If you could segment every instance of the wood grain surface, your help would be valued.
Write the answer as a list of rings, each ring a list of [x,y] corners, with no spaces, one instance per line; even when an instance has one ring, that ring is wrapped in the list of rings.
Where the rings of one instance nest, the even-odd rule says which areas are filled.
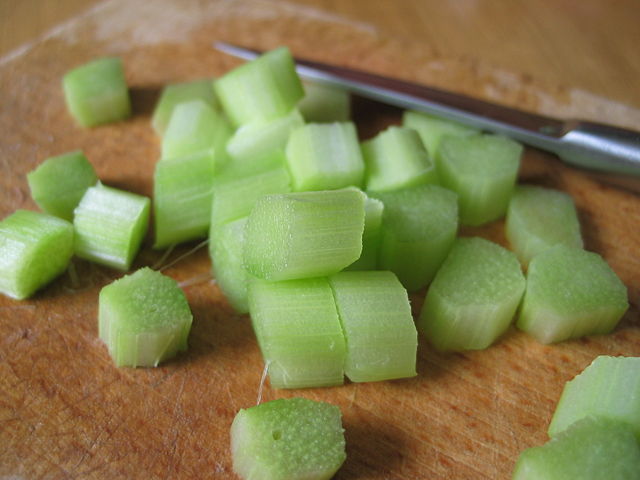
[[[445,13],[478,8],[486,26],[480,2],[464,1],[434,13],[433,42],[401,26],[370,19],[383,3],[376,2],[360,16],[335,2],[287,2],[260,0],[200,2],[196,0],[140,2],[108,0],[16,54],[0,58],[0,218],[19,208],[35,209],[24,176],[47,156],[82,148],[105,183],[150,196],[151,178],[160,148],[148,120],[161,86],[170,82],[220,75],[240,63],[209,48],[214,40],[231,41],[265,49],[286,44],[299,55],[449,89],[543,113],[596,119],[640,129],[640,100],[620,86],[610,90],[540,72],[533,72],[475,56],[473,44],[467,56],[434,33],[443,30]],[[74,259],[76,276],[66,273],[27,302],[0,297],[0,478],[233,478],[228,437],[231,422],[238,409],[256,404],[263,363],[247,316],[235,315],[207,274],[211,265],[203,248],[164,271],[182,283],[195,316],[188,353],[156,369],[115,369],[97,334],[97,293],[119,273]],[[600,355],[640,355],[640,200],[636,194],[614,188],[559,163],[554,157],[527,149],[520,174],[521,181],[551,186],[569,192],[577,202],[587,248],[602,254],[627,285],[631,307],[613,334],[545,346],[513,328],[495,345],[484,351],[440,355],[420,337],[417,377],[406,380],[287,391],[264,388],[262,400],[298,396],[333,402],[343,411],[348,458],[336,479],[508,479],[520,450],[546,442],[546,428],[564,383]],[[67,116],[59,79],[69,68],[104,54],[123,57],[135,111],[130,121],[82,130]],[[397,110],[359,100],[354,114],[363,138],[400,119]],[[505,244],[502,221],[481,228],[463,230],[464,235],[481,235]],[[157,263],[163,253],[150,250],[148,240],[133,268]],[[584,18],[586,8],[603,2],[549,2],[561,9],[575,5],[577,20]],[[424,292],[411,296],[415,314],[419,311]],[[175,249],[168,261],[195,247],[195,243]],[[629,73],[638,67],[638,57],[627,58]],[[619,31],[625,31],[630,20],[621,16]],[[618,79],[621,86],[635,78],[629,74]],[[534,32],[540,15],[529,26]]]

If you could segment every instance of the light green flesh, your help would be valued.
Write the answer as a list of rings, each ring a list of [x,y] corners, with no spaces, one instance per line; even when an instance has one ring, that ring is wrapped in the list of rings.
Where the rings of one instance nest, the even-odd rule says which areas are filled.
[[[588,335],[609,333],[614,329],[620,319],[629,307],[626,288],[614,272],[598,254],[576,248],[557,246],[538,255],[530,262],[527,275],[527,286],[517,323],[518,328],[532,335],[541,343],[551,343]]]
[[[214,177],[214,168],[210,157],[203,153],[156,163],[154,179],[154,215],[155,237],[154,248],[162,248],[175,244],[204,237],[208,234],[211,217],[212,194]]]
[[[217,109],[217,101],[213,90],[212,79],[205,79],[189,82],[167,85],[163,90],[154,110],[151,122],[153,128],[159,136],[163,136],[169,123],[172,114],[174,109],[178,104],[195,100],[202,100],[212,108]]]
[[[0,292],[13,298],[21,300],[31,296],[37,290],[51,281],[65,270],[73,253],[74,240],[73,227],[69,222],[47,214],[24,210],[18,210],[0,222]]]
[[[326,190],[336,189],[350,186],[361,187],[363,182],[364,172],[364,164],[354,124],[350,122],[325,124],[308,124],[293,131],[290,136],[286,148],[286,159],[292,178],[293,191]]]
[[[511,246],[523,265],[527,265],[534,256],[556,245],[562,245],[578,248],[583,248],[583,242],[580,232],[580,226],[575,205],[571,197],[566,193],[541,187],[531,186],[517,186],[515,192],[509,203],[506,217],[505,232]]]
[[[139,249],[148,227],[150,200],[146,197],[99,184],[88,189],[74,212],[75,250],[76,255],[85,259],[120,270],[128,270],[132,261]]]
[[[130,116],[131,108],[128,89],[125,78],[121,58],[102,58],[87,63],[68,72],[63,78],[63,89],[68,110],[79,125],[89,127],[122,120]]]
[[[424,113],[406,110],[403,114],[403,126],[409,128],[415,129],[418,133],[427,151],[433,159],[435,158],[442,139],[447,136],[471,136],[479,133],[478,130],[473,129],[457,123],[432,116]]]
[[[638,480],[640,476],[640,447],[631,430],[627,425],[603,418],[591,417],[576,423],[562,434],[540,447],[529,448],[521,454],[514,469],[513,480],[567,480],[571,479],[590,480]]]
[[[287,115],[268,121],[258,121],[244,125],[237,129],[228,142],[226,148],[229,155],[234,161],[249,164],[260,165],[270,158],[275,155],[284,155],[285,148],[291,132],[305,123],[298,110],[295,109]]]
[[[408,291],[415,291],[430,283],[447,254],[456,236],[458,225],[458,213],[456,195],[450,191],[435,185],[425,185],[391,192],[376,192],[370,194],[383,202],[384,208],[378,266],[381,270],[389,270],[395,273]]]
[[[249,309],[247,296],[248,282],[247,273],[243,265],[244,231],[247,219],[246,217],[211,229],[209,251],[212,263],[212,271],[217,284],[234,309],[239,313],[248,313]]]
[[[355,189],[343,190],[277,194],[263,196],[255,205],[249,217],[246,228],[244,255],[245,266],[251,275],[268,280],[283,280],[324,276],[338,272],[358,259],[362,250],[362,238],[364,227],[364,213],[365,194]]]
[[[271,385],[275,388],[299,388],[337,385],[343,383],[343,371],[346,352],[344,339],[331,289],[326,278],[317,278],[276,282],[269,282],[252,277],[249,281],[249,307],[253,326],[264,360],[267,365]]]
[[[304,95],[302,84],[295,70],[293,59],[289,50],[285,46],[266,53],[254,60],[232,70],[214,82],[214,88],[226,114],[234,125],[238,126],[257,121],[266,121],[283,116],[290,112]]]
[[[88,188],[96,184],[98,180],[94,169],[82,152],[76,151],[53,157],[47,159],[27,175],[28,182],[32,197],[38,206],[45,212],[69,221],[73,221],[73,211]]]
[[[185,295],[174,280],[146,267],[130,275],[125,276],[102,288],[99,297],[99,336],[105,342],[116,366],[147,367],[155,367],[161,362],[176,355],[178,351],[187,350],[187,339],[192,321],[192,316]]]
[[[498,219],[505,214],[514,189],[523,149],[521,145],[507,138],[494,135],[475,135],[463,137],[446,137],[441,144],[436,157],[436,164],[441,184],[457,193],[459,203],[461,224],[476,226]]]
[[[393,126],[382,132],[372,139],[362,144],[362,151],[366,169],[365,189],[369,191],[385,191],[396,190],[424,184],[438,184],[438,178],[435,166],[424,147],[417,132],[413,129]]]
[[[194,100],[176,105],[171,116],[168,126],[162,140],[162,148],[161,161],[171,160],[193,155],[209,155],[216,169],[223,167],[228,161],[225,145],[232,133],[232,129],[223,116],[215,111],[211,106],[202,100]]]
[[[346,90],[316,83],[308,82],[304,82],[304,88],[305,94],[303,99],[298,103],[297,107],[304,118],[306,122],[325,123],[349,121],[351,112],[351,103],[350,94]]]
[[[359,258],[345,269],[350,270],[364,270],[362,271],[376,270],[378,266],[378,255],[381,236],[381,229],[384,204],[379,200],[368,196],[365,201],[365,215],[364,228],[362,240],[362,252]]]
[[[458,238],[429,288],[418,323],[418,327],[438,350],[456,350],[483,349],[489,346],[507,330],[513,318],[525,288],[525,280],[516,256],[502,247],[487,240],[476,238]]]
[[[211,222],[212,228],[237,219],[248,216],[258,199],[267,194],[286,193],[291,191],[290,178],[282,157],[280,161],[272,162],[265,167],[245,173],[244,168],[235,168],[234,161],[219,175],[214,178],[211,214]]]
[[[640,357],[619,357],[599,356],[580,374],[566,384],[548,429],[549,437],[555,437],[577,421],[588,416],[600,416],[623,422],[629,425],[634,432],[637,439],[640,443]]]
[[[301,398],[290,399],[279,399],[246,409],[241,409],[235,417],[231,427],[231,452],[234,471],[244,480],[299,480],[329,480],[346,460],[344,432],[339,408],[324,402],[317,402]]]
[[[369,271],[367,272],[341,272],[329,278],[345,338],[347,351],[345,366],[345,374],[351,381],[358,382],[376,381],[416,376],[417,331],[413,321],[407,292],[393,273],[386,271]]]

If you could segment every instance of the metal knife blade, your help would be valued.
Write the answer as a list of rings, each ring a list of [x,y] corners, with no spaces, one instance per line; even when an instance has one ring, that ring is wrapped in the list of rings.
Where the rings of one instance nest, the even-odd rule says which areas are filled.
[[[359,95],[403,108],[421,111],[479,129],[507,136],[524,143],[556,154],[565,162],[583,168],[626,176],[640,176],[640,132],[597,123],[578,120],[561,120],[527,112],[438,89],[348,68],[295,58],[297,72],[303,78],[329,85],[344,88]],[[262,52],[223,42],[217,42],[213,44],[217,50],[242,59],[251,60],[257,58]]]

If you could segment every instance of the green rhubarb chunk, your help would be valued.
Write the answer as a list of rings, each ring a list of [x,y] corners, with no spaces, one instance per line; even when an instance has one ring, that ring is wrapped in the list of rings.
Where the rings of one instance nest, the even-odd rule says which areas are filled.
[[[96,184],[98,180],[95,170],[81,151],[75,151],[47,159],[27,175],[28,182],[32,197],[38,206],[45,212],[69,221],[73,221],[73,212],[88,188]]]
[[[365,205],[365,215],[364,228],[362,240],[362,252],[358,260],[347,267],[347,270],[376,270],[378,267],[378,260],[379,248],[381,240],[382,224],[384,205],[381,201],[375,198],[366,196]]]
[[[105,343],[116,366],[153,367],[166,360],[175,356],[178,352],[187,350],[187,340],[192,322],[192,315],[184,293],[179,287],[176,281],[158,272],[145,267],[130,275],[125,276],[102,288],[99,295],[99,336]]]
[[[123,271],[128,270],[140,247],[148,227],[150,204],[149,198],[99,184],[88,189],[74,212],[75,248],[75,253],[79,257]]]
[[[464,225],[477,226],[498,219],[505,214],[514,189],[523,149],[519,143],[501,136],[491,135],[461,136],[448,136],[441,143],[436,160],[437,169],[442,185],[456,192],[459,196],[460,222]]]
[[[440,118],[420,112],[412,111],[405,111],[403,114],[403,126],[409,128],[415,129],[418,133],[426,149],[433,159],[436,155],[442,139],[447,136],[469,136],[478,134],[478,130],[463,125],[452,121]]]
[[[589,416],[600,416],[627,423],[640,443],[640,357],[621,357],[599,356],[581,373],[572,380],[566,383],[548,430],[549,436],[554,437],[582,418]]]
[[[283,116],[292,110],[304,95],[303,87],[296,71],[293,59],[288,48],[280,47],[264,54],[254,60],[232,70],[214,82],[214,88],[224,110],[233,124],[238,126],[256,121],[264,121]]]
[[[551,343],[584,336],[611,332],[629,307],[626,287],[600,255],[577,248],[573,248],[560,245],[538,255],[529,264],[527,275],[527,286],[517,323],[518,328],[532,335],[541,343]]]
[[[566,480],[570,479],[591,480],[640,480],[640,446],[634,437],[632,430],[627,425],[609,419],[594,417],[590,417],[577,422],[564,432],[542,446],[530,448],[521,453],[514,470],[512,480]]]
[[[25,299],[47,284],[65,270],[73,254],[74,248],[74,236],[72,224],[57,217],[42,213],[24,210],[18,210],[0,222],[0,293],[19,300]]]
[[[154,179],[154,196],[153,200],[154,210],[155,241],[154,248],[164,248],[175,244],[206,237],[209,231],[211,216],[212,197],[214,176],[214,166],[206,152],[201,152],[192,155],[173,159],[169,161],[161,161],[156,164]]]
[[[227,163],[226,143],[232,133],[232,129],[223,116],[215,111],[210,105],[201,100],[194,100],[185,103],[181,103],[175,106],[168,126],[162,140],[162,160],[179,158],[197,154],[207,154],[216,168],[220,168]]]
[[[298,108],[307,122],[322,123],[341,122],[345,122],[350,119],[351,111],[351,100],[349,92],[341,88],[331,86],[313,82],[304,82],[304,90],[305,94],[302,100],[298,104]]]
[[[188,82],[168,85],[163,88],[160,98],[157,103],[154,110],[151,122],[153,128],[159,136],[163,136],[169,123],[172,114],[174,109],[178,104],[195,100],[202,100],[214,109],[217,109],[217,100],[213,88],[211,79],[204,79]]]
[[[326,278],[313,278],[275,282],[271,282],[250,277],[248,294],[249,308],[253,326],[268,372],[271,386],[275,388],[300,388],[338,385],[343,383],[344,367],[346,352],[345,342],[331,288]]]
[[[408,291],[415,291],[429,284],[448,253],[455,239],[458,226],[458,218],[457,197],[455,193],[435,185],[423,185],[408,189],[386,192],[370,192],[384,204],[381,239],[378,261],[378,267],[395,273]]]
[[[260,165],[274,156],[284,155],[286,145],[290,135],[291,131],[303,125],[304,121],[298,110],[295,109],[287,115],[268,121],[257,121],[244,125],[237,129],[228,142],[226,148],[229,155],[235,162]]]
[[[211,224],[212,228],[236,219],[248,216],[258,199],[267,194],[284,193],[291,191],[289,174],[284,164],[284,156],[277,157],[259,167],[253,168],[247,171],[245,164],[234,164],[235,160],[230,163],[227,168],[214,178],[211,212]]]
[[[365,212],[365,194],[355,189],[277,194],[263,196],[255,205],[247,221],[244,254],[245,267],[254,276],[269,280],[283,280],[324,276],[336,273],[357,260],[361,254]]]
[[[392,272],[384,271],[363,271],[361,272],[342,272],[329,277],[346,342],[346,351],[345,374],[353,382],[377,381],[416,376],[417,333],[412,316],[407,292]]]
[[[509,204],[506,216],[505,232],[511,246],[523,265],[528,265],[534,256],[556,245],[565,245],[570,247],[583,248],[583,242],[580,231],[580,226],[575,205],[571,197],[567,193],[541,187],[531,186],[517,186]]]
[[[308,124],[293,131],[290,136],[286,149],[286,159],[292,178],[293,191],[322,190],[327,190],[353,186],[358,187],[362,186],[364,175],[364,164],[354,124],[349,122],[325,124]]]
[[[424,184],[434,184],[439,182],[435,166],[415,130],[408,128],[392,126],[372,139],[362,143],[362,151],[366,169],[365,189],[369,191],[383,191],[396,190]]]
[[[438,350],[452,350],[456,351],[486,348],[496,341],[509,327],[522,297],[525,287],[525,280],[515,254],[492,242],[478,237],[457,239],[453,247],[429,288],[418,323],[418,328]]]
[[[249,313],[248,298],[248,276],[243,264],[244,232],[247,218],[246,217],[212,228],[210,236],[209,252],[212,263],[212,271],[217,284],[233,308],[239,313]]]
[[[346,460],[344,432],[339,407],[330,404],[301,398],[275,400],[246,409],[241,409],[234,419],[231,428],[231,452],[234,470],[242,479],[281,480],[329,480]]]
[[[82,65],[66,73],[62,80],[67,107],[71,115],[81,126],[90,127],[126,119],[131,115],[131,108],[128,88],[125,78],[122,61],[118,58],[101,58]]]

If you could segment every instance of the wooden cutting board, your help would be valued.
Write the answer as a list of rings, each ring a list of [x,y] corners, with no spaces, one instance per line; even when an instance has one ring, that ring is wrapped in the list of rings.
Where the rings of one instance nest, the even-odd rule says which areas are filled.
[[[581,115],[640,129],[640,112],[630,107],[465,60],[441,57],[424,46],[388,37],[363,25],[286,3],[251,0],[209,2],[160,0],[134,3],[112,0],[84,14],[25,51],[0,63],[0,216],[4,218],[17,208],[36,209],[29,196],[25,175],[47,156],[82,148],[105,183],[150,196],[152,173],[160,148],[148,120],[162,84],[219,75],[240,63],[210,49],[213,40],[226,40],[266,49],[287,43],[296,54],[446,88],[531,110],[560,116]],[[227,433],[237,410],[256,404],[263,364],[248,318],[234,314],[208,275],[210,263],[203,247],[164,271],[183,284],[195,318],[188,353],[156,369],[115,368],[97,334],[97,296],[100,288],[120,275],[116,272],[78,260],[73,261],[76,276],[66,273],[27,302],[0,297],[0,478],[233,478]],[[526,150],[520,180],[568,191],[577,202],[587,248],[602,254],[627,285],[631,307],[614,333],[545,347],[512,328],[495,346],[480,352],[438,354],[420,337],[417,378],[405,380],[288,391],[263,388],[262,400],[298,396],[331,402],[342,408],[348,458],[336,479],[508,478],[520,450],[546,442],[546,428],[564,384],[599,355],[640,355],[640,199],[634,194],[608,187],[538,151]],[[131,120],[90,130],[76,127],[65,110],[59,79],[67,70],[97,56],[118,55],[124,59],[135,112]],[[400,119],[397,110],[358,101],[355,115],[363,138]],[[485,227],[461,232],[466,235],[481,235],[505,244],[502,221]],[[155,265],[163,253],[150,250],[149,240],[133,266]],[[195,248],[196,243],[175,249],[164,264]],[[423,292],[411,296],[414,313],[420,312]]]

